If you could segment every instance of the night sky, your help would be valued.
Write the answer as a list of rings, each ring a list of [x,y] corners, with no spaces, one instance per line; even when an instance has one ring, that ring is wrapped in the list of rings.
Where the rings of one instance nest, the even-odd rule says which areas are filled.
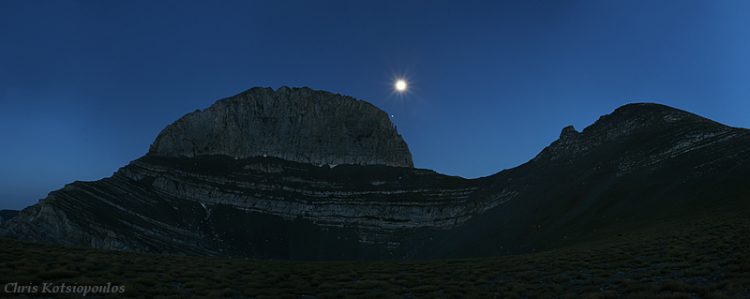
[[[750,1],[465,1],[6,1],[0,3],[0,208],[20,209],[75,180],[98,180],[144,154],[160,130],[186,113],[255,86],[304,86],[345,94],[369,101],[389,113],[410,147],[417,167],[468,177],[484,176],[525,162],[558,137],[561,129],[570,123],[580,130],[624,103],[645,101],[662,103],[694,112],[732,126],[750,127]],[[411,85],[405,97],[393,93],[393,81],[403,75]]]

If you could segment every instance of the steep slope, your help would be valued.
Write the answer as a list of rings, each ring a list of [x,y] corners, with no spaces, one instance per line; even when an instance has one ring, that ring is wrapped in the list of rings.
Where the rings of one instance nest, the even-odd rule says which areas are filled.
[[[471,180],[442,175],[428,170],[391,166],[382,160],[360,160],[361,154],[347,158],[350,165],[328,166],[341,161],[335,156],[322,156],[314,161],[294,161],[299,149],[312,150],[322,144],[315,138],[298,138],[289,147],[290,157],[282,153],[272,155],[241,151],[252,147],[241,133],[216,129],[226,125],[225,115],[235,115],[240,123],[258,113],[247,106],[258,99],[248,95],[217,102],[217,111],[246,111],[238,113],[216,112],[210,108],[192,119],[189,115],[162,131],[149,154],[122,168],[111,177],[95,182],[76,182],[54,192],[37,205],[28,208],[2,228],[2,235],[39,242],[110,249],[211,255],[303,259],[365,259],[495,255],[555,248],[600,235],[626,232],[630,227],[647,225],[666,219],[689,219],[690,215],[704,210],[746,206],[750,188],[750,134],[747,130],[728,127],[686,112],[656,104],[632,104],[621,107],[579,133],[570,127],[563,130],[561,137],[528,163],[492,176]],[[196,147],[166,146],[163,140],[198,140],[209,145],[206,152],[190,154]],[[261,139],[289,133],[280,127],[269,124]],[[364,139],[347,133],[329,137],[352,145]],[[323,115],[340,106],[310,104]],[[308,90],[283,90],[281,94],[318,94]],[[368,149],[392,141],[371,141]],[[396,140],[389,132],[375,139]],[[214,146],[215,144],[248,144],[244,147]],[[287,119],[280,115],[270,122]],[[265,94],[268,90],[251,91]]]

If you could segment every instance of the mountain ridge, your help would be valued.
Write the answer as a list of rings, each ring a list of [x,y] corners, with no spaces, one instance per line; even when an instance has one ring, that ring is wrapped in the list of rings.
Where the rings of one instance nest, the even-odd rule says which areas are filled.
[[[269,156],[243,157],[219,155],[176,156],[147,154],[117,171],[112,177],[94,182],[77,182],[65,186],[0,228],[0,235],[38,242],[109,249],[154,252],[284,259],[405,259],[480,256],[515,253],[554,248],[594,236],[601,230],[616,230],[692,210],[704,209],[709,195],[722,206],[745,205],[750,186],[750,134],[748,130],[728,127],[688,112],[657,104],[628,104],[604,116],[580,132],[571,127],[563,128],[561,136],[528,162],[483,178],[471,179],[443,175],[430,170],[382,165],[318,165]]]

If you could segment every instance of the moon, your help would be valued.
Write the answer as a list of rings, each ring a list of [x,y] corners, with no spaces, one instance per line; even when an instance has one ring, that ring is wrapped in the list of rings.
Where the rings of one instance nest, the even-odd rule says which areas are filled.
[[[395,82],[394,86],[396,91],[400,92],[404,92],[406,91],[408,86],[407,83],[404,79],[399,79]]]

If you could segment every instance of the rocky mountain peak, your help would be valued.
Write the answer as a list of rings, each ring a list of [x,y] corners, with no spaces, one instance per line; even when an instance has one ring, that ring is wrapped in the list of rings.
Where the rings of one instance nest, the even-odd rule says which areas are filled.
[[[293,88],[284,86],[276,90],[257,87],[228,98],[220,100],[206,109],[187,114],[163,130],[150,147],[149,155],[171,157],[195,157],[205,155],[222,155],[237,158],[247,158],[265,156],[318,165],[356,164],[361,165],[375,164],[404,167],[413,167],[412,157],[406,143],[399,134],[386,113],[369,103],[347,96],[305,88]]]
[[[562,129],[559,139],[562,140],[568,140],[576,138],[580,133],[571,125],[569,125]]]
[[[652,139],[665,131],[671,132],[669,136],[663,136],[679,141],[699,135],[713,135],[729,129],[729,128],[713,121],[685,111],[660,104],[650,103],[632,103],[621,106],[609,114],[601,116],[597,121],[580,132],[576,131],[573,126],[564,127],[559,138],[541,152],[535,159],[547,158],[552,160],[567,159],[605,144],[611,144],[624,141],[635,136],[644,140]]]
[[[594,132],[598,134],[606,133],[611,138],[625,134],[641,128],[648,128],[652,129],[667,126],[694,123],[719,124],[704,118],[688,112],[661,104],[651,103],[632,103],[621,106],[611,113],[600,117],[595,123],[585,129],[583,133]]]

